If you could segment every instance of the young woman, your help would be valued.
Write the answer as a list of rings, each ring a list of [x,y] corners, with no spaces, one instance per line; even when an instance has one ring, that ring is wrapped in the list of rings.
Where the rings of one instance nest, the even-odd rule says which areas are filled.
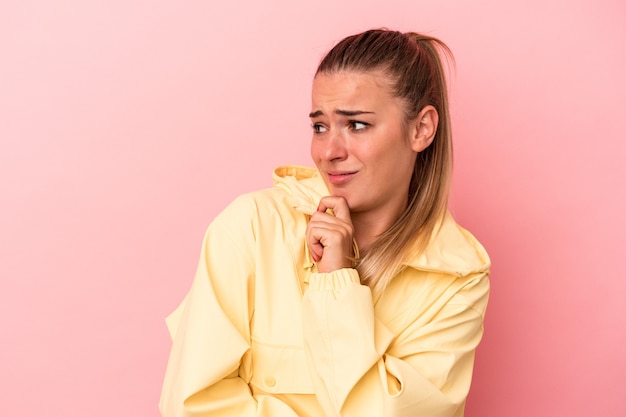
[[[173,342],[160,405],[163,416],[265,416],[270,417],[375,416],[462,416],[471,378],[475,349],[481,338],[489,288],[487,253],[471,234],[456,224],[446,208],[451,174],[452,146],[444,71],[439,54],[448,48],[437,39],[414,33],[373,30],[343,39],[322,60],[313,82],[311,118],[313,131],[311,154],[317,169],[287,166],[274,171],[275,187],[239,197],[212,222],[206,234],[195,280],[182,305],[167,319]]]

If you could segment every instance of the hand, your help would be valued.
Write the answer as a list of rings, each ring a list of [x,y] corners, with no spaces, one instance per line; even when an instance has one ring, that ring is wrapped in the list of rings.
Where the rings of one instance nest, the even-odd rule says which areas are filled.
[[[312,215],[307,227],[306,240],[312,258],[317,263],[319,272],[331,272],[343,268],[348,268],[352,266],[353,230],[348,204],[343,197],[336,197],[329,196],[321,198],[317,211]],[[328,208],[332,210],[334,214],[327,213]]]

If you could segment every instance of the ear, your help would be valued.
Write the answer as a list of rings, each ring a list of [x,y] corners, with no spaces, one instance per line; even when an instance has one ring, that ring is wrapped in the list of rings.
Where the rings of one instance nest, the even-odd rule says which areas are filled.
[[[431,105],[426,105],[419,113],[412,125],[413,129],[412,131],[411,144],[412,149],[416,152],[420,152],[427,148],[433,142],[437,130],[439,118],[437,110]]]

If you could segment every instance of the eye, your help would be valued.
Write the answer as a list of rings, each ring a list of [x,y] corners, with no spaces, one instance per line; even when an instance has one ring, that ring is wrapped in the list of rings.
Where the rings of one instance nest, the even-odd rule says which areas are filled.
[[[359,131],[367,128],[370,124],[365,122],[353,120],[351,120],[350,122],[349,120],[350,129],[354,130],[355,131]]]
[[[323,133],[327,131],[327,129],[323,124],[319,123],[313,123],[311,126],[315,134],[316,133]]]

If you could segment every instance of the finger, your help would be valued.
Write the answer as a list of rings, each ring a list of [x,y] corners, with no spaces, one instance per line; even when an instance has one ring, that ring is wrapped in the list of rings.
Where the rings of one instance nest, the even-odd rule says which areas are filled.
[[[351,266],[350,255],[352,247],[352,236],[351,227],[343,221],[325,213],[315,213],[316,217],[320,217],[329,221],[314,221],[309,223],[306,235],[306,240],[309,252],[313,260],[317,263],[320,272],[328,272]]]
[[[317,262],[323,257],[324,247],[320,240],[312,235],[307,239],[307,245],[310,253],[314,261]]]
[[[347,239],[352,241],[353,227],[349,220],[345,221],[327,213],[317,212],[312,215],[308,225],[308,228],[312,230],[316,230],[315,234],[318,239],[322,240],[322,244],[325,246],[323,239],[333,237]]]
[[[316,263],[326,256],[328,251],[337,255],[337,248],[343,253],[349,245],[345,243],[351,240],[351,231],[348,225],[344,222],[326,213],[315,213],[319,216],[324,216],[328,221],[311,221],[308,226],[306,234],[306,240],[309,252]]]
[[[308,250],[314,262],[319,262],[323,255],[324,249],[324,244],[322,243],[324,231],[319,230],[324,228],[324,223],[318,221],[316,222],[310,222],[307,226],[306,234],[305,236]]]
[[[325,212],[329,209],[333,211],[334,216],[346,222],[351,224],[351,219],[349,207],[346,200],[342,197],[330,196],[326,196],[321,199],[318,208],[318,212]]]

